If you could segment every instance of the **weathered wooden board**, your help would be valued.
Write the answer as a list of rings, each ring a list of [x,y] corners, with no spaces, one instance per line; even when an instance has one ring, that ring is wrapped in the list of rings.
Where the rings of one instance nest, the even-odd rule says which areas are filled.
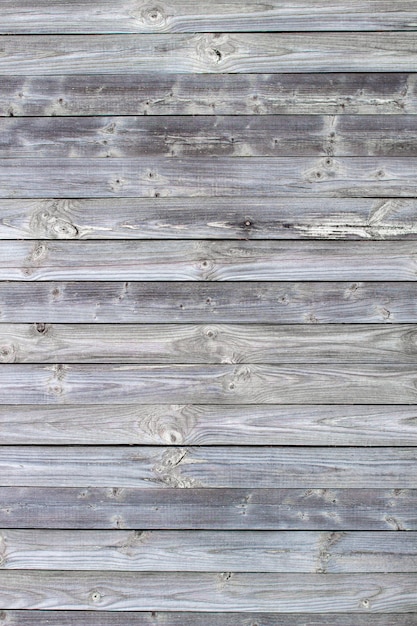
[[[417,449],[412,447],[404,448],[385,448],[265,447],[229,447],[226,455],[224,447],[165,448],[157,446],[111,446],[82,448],[78,447],[36,446],[0,446],[0,480],[2,486],[63,487],[105,487],[111,485],[122,488],[139,487],[152,490],[158,487],[186,489],[191,488],[231,488],[266,489],[276,488],[315,489],[344,488],[414,488],[417,478]]]
[[[0,530],[0,556],[2,569],[29,570],[152,571],[263,572],[342,573],[417,572],[417,533],[369,532],[229,531],[111,531],[15,530]]]
[[[417,323],[417,287],[415,283],[396,282],[338,283],[311,282],[299,283],[218,283],[210,282],[188,283],[180,282],[160,283],[144,282],[140,283],[118,282],[0,282],[0,309],[2,322],[75,323],[177,323],[251,323],[255,320],[259,323]],[[43,332],[42,325],[38,332]]]
[[[148,197],[179,196],[184,197],[233,197],[246,195],[264,197],[284,196],[365,197],[417,197],[417,157],[345,157],[341,158],[275,157],[223,157],[179,158],[150,157],[129,159],[117,158],[73,159],[69,158],[43,159],[30,158],[0,159],[0,198],[17,198]]]
[[[197,115],[334,114],[417,114],[417,75],[401,73],[367,73],[243,74],[206,74],[203,81],[200,74],[150,73],[149,68],[144,73],[127,75],[116,73],[97,76],[80,74],[51,76],[15,75],[2,75],[0,83],[0,116],[127,115]]]
[[[343,239],[388,240],[417,238],[417,199],[317,198],[239,198],[201,198],[196,199],[178,198],[149,198],[51,199],[30,200],[0,199],[0,239],[170,239],[174,238],[189,239],[327,239],[336,240]]]
[[[171,529],[288,530],[387,530],[391,531],[417,530],[417,489],[396,489],[291,489],[171,489],[167,488],[141,489],[130,489],[110,487],[104,489],[90,488],[36,488],[15,486],[11,487],[0,487],[0,523],[2,528],[95,529]]]
[[[402,405],[388,406],[366,405],[302,405],[152,405],[140,404],[135,405],[98,405],[78,406],[0,405],[0,439],[3,445],[30,444],[85,444],[89,445],[128,444],[187,445],[255,445],[279,445],[402,446],[417,445],[417,407]]]
[[[74,5],[68,0],[57,4],[50,0],[44,0],[40,3],[29,0],[22,1],[17,8],[11,0],[3,0],[1,33],[58,33],[66,35],[70,33],[133,33],[242,31],[271,31],[386,30],[417,30],[417,10],[413,1],[407,0],[396,0],[394,7],[383,0],[366,0],[340,1],[335,5],[322,0],[301,0],[281,2],[273,0],[266,5],[258,0],[251,0],[242,5],[236,2],[225,2],[221,0],[172,0],[168,3],[160,2],[153,4],[125,0],[116,4],[108,0],[96,1],[93,6],[85,0]]]
[[[3,35],[1,41],[0,74],[25,75],[106,74],[125,74],[149,72],[150,68],[157,68],[158,72],[177,73],[220,73],[343,72],[415,72],[417,60],[417,39],[414,32],[389,32],[371,33],[351,32],[343,33],[316,33],[231,33],[181,34],[127,35],[97,35],[93,37],[78,35],[55,36],[51,35]]]
[[[323,116],[314,115],[222,116],[153,116],[104,117],[0,118],[0,157],[72,157],[122,157],[165,156],[169,157],[232,156],[417,156],[417,115],[359,115]]]
[[[230,325],[138,324],[97,325],[89,324],[12,324],[2,323],[0,327],[0,363],[112,363],[155,364],[208,364],[257,363],[262,364],[323,363],[411,363],[415,364],[417,359],[417,327],[413,325],[311,325],[276,325],[242,324]]]
[[[5,570],[0,572],[0,605],[13,609],[68,609],[72,610],[103,609],[118,611],[135,610],[252,611],[300,612],[307,611],[312,613],[331,612],[363,613],[367,611],[378,612],[415,612],[417,608],[417,574],[334,574],[330,576],[322,574],[237,573],[153,572],[87,572],[19,571]]]

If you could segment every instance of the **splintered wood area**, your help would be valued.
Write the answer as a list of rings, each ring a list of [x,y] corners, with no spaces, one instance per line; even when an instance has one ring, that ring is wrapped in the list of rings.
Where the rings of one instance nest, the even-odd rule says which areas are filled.
[[[0,31],[0,626],[416,626],[417,608],[417,4],[412,0],[289,1],[157,0],[91,0],[2,0]]]

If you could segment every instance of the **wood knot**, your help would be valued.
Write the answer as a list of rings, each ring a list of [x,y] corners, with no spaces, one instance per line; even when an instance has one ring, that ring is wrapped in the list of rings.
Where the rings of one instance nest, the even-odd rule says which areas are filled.
[[[46,335],[48,332],[50,328],[50,325],[45,323],[35,323],[35,331],[40,334],[42,335]]]
[[[197,37],[196,50],[196,54],[205,64],[209,63],[213,67],[223,65],[226,59],[235,52],[235,45],[228,34],[218,33],[213,34],[205,34]]]
[[[8,344],[10,345],[6,345],[0,346],[0,362],[3,363],[11,363],[16,362],[17,352],[15,346],[12,344]]]
[[[133,14],[133,17],[146,27],[149,27],[146,29],[152,31],[157,30],[163,30],[166,28],[168,21],[167,13],[160,3],[149,3]]]

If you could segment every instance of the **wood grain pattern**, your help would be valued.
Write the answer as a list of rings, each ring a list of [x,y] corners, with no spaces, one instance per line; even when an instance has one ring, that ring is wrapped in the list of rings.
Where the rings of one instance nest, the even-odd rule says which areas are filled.
[[[142,530],[169,529],[288,530],[369,530],[395,531],[417,530],[417,489],[411,489],[340,489],[220,489],[176,489],[172,488],[134,489],[115,487],[99,488],[40,488],[42,487],[0,487],[0,523],[2,528],[87,529],[123,529]]]
[[[219,239],[263,240],[283,239],[376,240],[417,239],[417,199],[319,198],[219,198],[149,198],[51,199],[28,200],[10,199],[0,199],[0,238],[9,240],[20,239],[95,239]]]
[[[239,34],[217,33],[173,35],[159,34],[149,35],[97,35],[93,37],[78,35],[55,36],[51,35],[3,35],[1,42],[0,73],[16,75],[115,74],[128,74],[146,72],[152,67],[158,68],[158,72],[177,73],[225,73],[338,72],[415,72],[417,57],[417,40],[414,32],[391,32],[371,33],[349,32],[342,35],[335,33],[269,33]]]
[[[298,283],[213,283],[208,282],[192,283],[172,282],[168,283],[136,282],[68,282],[6,282],[0,283],[0,309],[2,322],[23,323],[147,323],[254,323],[298,323],[417,323],[417,287],[415,283],[385,283],[381,282],[329,283],[318,282]]]
[[[133,610],[170,610],[223,611],[227,610],[250,611],[302,612],[307,610],[312,613],[331,612],[361,613],[365,610],[375,612],[411,612],[417,609],[417,574],[333,574],[331,578],[322,574],[233,573],[157,572],[82,572],[11,571],[5,570],[0,572],[0,603],[12,609],[68,609],[72,610],[103,609],[118,611]],[[292,587],[296,592],[288,594]]]
[[[25,570],[144,571],[208,571],[307,573],[338,573],[417,572],[417,533],[360,532],[238,531],[109,531],[17,530],[0,530],[0,548],[3,569]]]
[[[0,157],[55,157],[88,158],[161,156],[174,157],[229,156],[233,157],[254,156],[417,156],[417,115],[359,115],[323,116],[314,115],[222,116],[153,116],[104,117],[0,118]]]
[[[415,30],[417,26],[417,9],[411,0],[397,0],[393,8],[382,0],[356,0],[339,2],[333,6],[322,0],[301,0],[281,2],[273,0],[266,5],[258,0],[252,0],[242,5],[235,2],[223,2],[219,0],[172,0],[168,3],[158,2],[155,6],[151,3],[131,2],[125,0],[114,5],[110,0],[95,2],[93,7],[85,0],[73,6],[70,2],[61,2],[58,7],[52,0],[44,0],[41,4],[26,0],[16,8],[11,0],[4,0],[2,10],[2,24],[1,33],[60,33],[66,35],[70,33],[136,33],[240,31],[282,31],[373,30]]]
[[[4,445],[28,444],[99,445],[136,444],[173,445],[264,445],[266,440],[269,445],[409,446],[417,444],[417,407],[404,405],[387,406],[365,405],[302,405],[148,405],[143,403],[135,405],[82,405],[78,406],[10,405],[0,405],[0,439]]]
[[[125,74],[113,73],[102,75],[84,74],[45,76],[4,74],[0,83],[0,115],[6,116],[131,115],[220,115],[317,114],[417,114],[417,78],[415,73],[345,73],[264,74],[206,74],[203,81],[200,74],[150,73],[149,68],[139,74]]]
[[[284,488],[307,489],[352,488],[413,488],[417,479],[417,448],[367,448],[285,447],[229,447],[226,455],[223,447],[165,448],[154,446],[133,447],[115,446],[81,448],[77,447],[35,446],[0,446],[1,486],[62,487],[106,487],[110,483],[121,488],[139,487],[152,490],[158,487],[182,489],[195,488],[235,488],[258,489]]]

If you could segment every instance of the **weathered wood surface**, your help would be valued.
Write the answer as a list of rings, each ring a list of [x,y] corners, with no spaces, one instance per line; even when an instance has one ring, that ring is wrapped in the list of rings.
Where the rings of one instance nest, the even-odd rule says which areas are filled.
[[[110,484],[122,488],[139,487],[152,490],[158,487],[185,489],[190,488],[238,488],[261,489],[283,488],[308,489],[351,488],[414,488],[417,478],[417,449],[412,447],[404,448],[360,448],[342,447],[337,449],[321,447],[229,447],[226,455],[223,447],[167,448],[156,446],[111,446],[82,448],[78,447],[36,446],[0,446],[0,470],[2,486],[63,487],[105,487]]]
[[[212,364],[257,363],[262,364],[323,363],[414,363],[417,359],[417,327],[413,325],[279,325],[237,324],[233,325],[135,324],[99,324],[12,324],[2,323],[0,327],[0,363],[104,363],[161,364]]]
[[[131,33],[245,31],[278,31],[379,30],[417,30],[417,10],[413,1],[407,0],[396,0],[394,7],[383,0],[366,0],[340,1],[334,5],[322,0],[270,1],[267,5],[257,0],[252,0],[242,5],[235,2],[225,2],[221,0],[172,0],[166,4],[160,1],[154,5],[150,3],[133,2],[126,0],[115,4],[108,0],[101,0],[93,5],[84,0],[75,5],[68,1],[60,2],[58,6],[51,0],[43,0],[42,3],[26,0],[16,7],[12,0],[3,0],[1,34],[25,34],[54,33],[66,35],[70,33]]]
[[[18,571],[5,570],[0,572],[0,605],[13,609],[68,609],[73,610],[104,609],[117,611],[134,610],[145,610],[244,611],[309,612],[313,613],[330,612],[362,613],[367,611],[387,613],[392,612],[415,612],[417,608],[417,575],[412,573],[380,574],[334,574],[330,577],[323,574],[236,573],[156,572],[77,572]]]
[[[343,239],[388,240],[417,238],[417,199],[317,198],[225,198],[201,198],[195,199],[162,198],[149,198],[51,199],[30,200],[0,199],[0,239],[153,239],[265,239],[323,239],[338,240]]]
[[[108,74],[128,74],[146,72],[151,68],[158,68],[158,72],[177,73],[237,73],[372,72],[415,72],[417,60],[417,39],[414,32],[373,32],[323,33],[217,33],[173,35],[159,34],[149,35],[97,35],[93,37],[78,35],[55,36],[51,35],[3,35],[1,41],[0,74],[25,75]]]
[[[359,115],[323,116],[314,115],[222,116],[153,116],[104,117],[0,118],[0,157],[72,157],[121,157],[125,158],[149,156],[185,157],[216,156],[401,156],[417,156],[417,115]]]
[[[0,487],[0,524],[2,528],[87,529],[129,529],[136,530],[169,529],[290,530],[373,530],[392,531],[417,530],[417,489],[395,489],[322,489],[197,489],[156,488],[152,489],[128,489],[116,487],[99,488],[36,488],[35,487]]]
[[[137,158],[77,159],[66,158],[46,159],[26,158],[0,159],[0,198],[19,198],[148,197],[178,196],[183,197],[230,197],[249,195],[263,197],[285,196],[346,197],[417,197],[417,157],[350,157],[334,158],[329,156],[321,158],[295,157],[242,157],[238,159],[231,157],[202,157],[198,159],[189,157],[170,159],[162,157]]]
[[[126,531],[0,530],[0,556],[2,569],[27,570],[151,571],[264,572],[341,573],[417,572],[416,533],[370,532],[226,531]]]
[[[334,114],[417,114],[417,75],[401,73],[368,73],[242,74],[206,74],[203,81],[200,74],[150,73],[148,68],[144,73],[130,74],[82,75],[32,76],[2,75],[0,83],[0,116],[132,115],[201,115]]]
[[[3,445],[30,444],[102,445],[117,444],[195,445],[266,445],[279,445],[404,446],[417,445],[417,407],[403,405],[387,406],[365,405],[303,405],[152,405],[141,404],[137,405],[90,405],[86,406],[0,405],[0,438]]]
[[[23,323],[101,323],[233,323],[277,323],[293,324],[318,323],[417,323],[417,285],[413,282],[326,283],[322,282],[281,283],[277,282],[245,283],[218,283],[210,282],[188,283],[174,281],[169,283],[136,282],[33,282],[0,283],[0,309],[2,322]]]
[[[295,242],[247,241],[231,242],[199,241],[191,242],[162,240],[158,241],[114,241],[110,242],[88,241],[38,241],[34,242],[4,241],[0,248],[0,280],[84,280],[107,281],[257,281],[417,281],[417,247],[414,242],[331,242],[311,241]]]

